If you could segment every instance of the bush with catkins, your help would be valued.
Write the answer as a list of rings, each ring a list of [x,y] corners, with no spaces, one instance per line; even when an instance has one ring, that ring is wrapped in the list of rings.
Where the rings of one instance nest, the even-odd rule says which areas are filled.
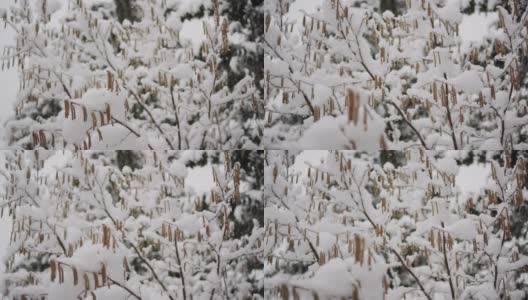
[[[321,0],[319,6],[303,6],[301,0],[293,1],[271,0],[266,7],[264,43],[266,47],[265,62],[265,96],[266,124],[264,145],[270,149],[350,149],[365,150],[404,149],[410,147],[429,149],[470,149],[495,150],[523,146],[528,140],[524,129],[528,123],[525,81],[523,69],[527,62],[528,46],[528,12],[519,9],[519,0],[507,2],[505,6],[494,6],[499,22],[490,28],[490,32],[480,44],[466,46],[468,37],[461,37],[459,27],[464,17],[457,1],[406,0],[404,12],[396,15],[390,11],[379,13],[371,4],[345,0]]]
[[[249,214],[242,219],[239,212],[261,206],[262,192],[251,187],[258,179],[244,172],[237,160],[238,152],[146,151],[136,153],[141,167],[125,166],[121,169],[113,164],[115,152],[94,151],[60,152],[39,150],[0,153],[0,158],[6,162],[2,172],[8,177],[6,197],[0,200],[0,206],[13,223],[9,246],[5,254],[6,270],[0,275],[0,298],[17,299],[39,299],[44,295],[48,300],[81,299],[183,299],[202,297],[209,299],[242,299],[248,297],[263,298],[260,282],[264,231],[259,219]],[[212,172],[211,193],[196,194],[188,182],[187,165],[203,155],[210,155],[216,159],[205,164],[207,171]],[[247,168],[258,168],[257,162],[249,162]]]
[[[200,5],[182,5],[173,1],[133,1],[134,20],[116,18],[118,8],[112,0],[94,1],[79,0],[69,1],[44,1],[39,5],[32,5],[30,1],[22,0],[17,2],[4,19],[6,26],[12,27],[17,33],[16,47],[4,51],[2,62],[9,68],[18,66],[20,73],[20,88],[16,103],[16,116],[7,121],[7,141],[11,147],[30,149],[36,148],[82,150],[93,149],[170,150],[193,149],[255,149],[260,146],[262,121],[258,114],[262,91],[255,79],[261,75],[247,70],[230,79],[234,71],[224,66],[228,64],[242,70],[249,69],[239,57],[247,52],[233,50],[259,43],[238,27],[240,20],[230,20],[224,11],[225,2],[215,0],[202,0]],[[199,23],[203,32],[203,41],[199,36],[190,42],[180,37],[189,18]]]
[[[265,292],[269,299],[440,299],[525,299],[528,285],[524,275],[528,269],[528,259],[526,255],[527,227],[521,214],[528,207],[525,169],[527,153],[523,151],[482,152],[453,151],[449,152],[413,150],[397,153],[401,158],[383,161],[383,153],[366,153],[355,151],[306,151],[299,153],[275,150],[267,153],[265,172],[265,278]],[[469,179],[462,169],[471,167],[486,174]],[[484,166],[471,161],[480,154],[486,159]],[[469,180],[473,187],[464,186]]]

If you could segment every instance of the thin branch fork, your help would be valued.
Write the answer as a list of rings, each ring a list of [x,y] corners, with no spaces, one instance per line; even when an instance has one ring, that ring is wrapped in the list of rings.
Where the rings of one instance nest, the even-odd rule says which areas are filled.
[[[164,131],[156,121],[150,110],[146,106],[140,98],[132,89],[127,86],[125,80],[120,78],[123,81],[121,86],[125,89],[133,96],[136,101],[147,114],[150,119],[157,129],[161,134],[166,142],[169,146],[171,150],[176,150],[166,135]],[[108,54],[106,50],[106,45],[103,40],[104,54],[101,50],[97,44],[94,35],[90,29],[90,34],[95,44],[97,49],[100,53],[106,60],[110,68],[117,74],[117,69],[110,61]],[[120,77],[115,77],[118,78]]]
[[[50,225],[50,224],[46,219],[44,222],[50,229],[55,236],[64,254],[67,255],[67,252],[66,247],[60,237],[57,233],[54,227]],[[40,206],[33,196],[31,196],[27,190],[24,191],[36,207],[40,208]]]
[[[447,258],[446,243],[445,231],[442,231],[442,239],[443,243],[442,243],[444,258],[444,263],[446,268],[447,274],[449,278],[449,282],[452,299],[455,299],[455,293],[453,284],[452,279],[451,273],[448,260]],[[442,228],[444,228],[444,222],[441,223]]]
[[[411,275],[415,280],[424,294],[428,300],[432,300],[431,296],[427,293],[424,287],[417,276],[416,275],[407,265],[403,259],[398,253],[396,250],[391,247],[388,248],[394,253],[401,263],[402,267],[408,272],[411,274]]]
[[[145,263],[151,272],[154,278],[168,295],[168,296],[171,300],[175,300],[172,296],[151,265],[138,249],[132,242],[128,242],[128,243],[134,250],[142,262]],[[115,227],[116,225],[117,227],[117,221],[113,218],[108,210],[104,204],[104,196],[102,200],[104,206],[104,210],[107,215],[111,220]],[[102,193],[102,188],[98,181],[96,181],[98,184],[101,191]],[[91,188],[93,194],[96,199],[95,193]],[[123,244],[125,244],[125,241],[122,241]]]
[[[274,52],[277,57],[288,65],[289,72],[292,74],[294,74],[294,72],[290,65],[286,61],[277,51],[276,49],[272,47],[270,43],[264,37],[264,41],[267,46]],[[314,108],[311,102],[308,98],[306,94],[301,89],[301,93],[303,94],[303,97],[307,106],[308,106],[312,115],[314,114]],[[288,77],[289,80],[293,83],[295,84],[294,80]]]
[[[316,259],[317,262],[321,261],[320,260],[319,256],[316,250],[311,241],[307,238],[306,239],[313,254]],[[278,195],[277,195],[274,190],[273,193],[275,196],[282,204],[287,210],[291,210],[290,209]],[[302,234],[302,231],[296,224],[295,228]],[[297,216],[295,215],[296,222],[299,223],[299,220]]]
[[[358,56],[348,41],[342,29],[340,32],[348,47],[356,57],[359,57],[361,65],[370,76],[372,80],[375,80],[375,76],[370,70],[364,62],[364,61],[359,44],[356,33],[352,31],[352,32],[356,38],[356,42],[358,45],[358,50],[359,55]],[[392,100],[388,100],[391,105],[395,108],[400,115],[404,121],[418,137],[423,147],[428,150],[427,144],[426,143],[422,136],[413,124],[407,118],[403,112]],[[350,27],[353,28],[349,20],[348,22]]]
[[[130,245],[134,250],[138,256],[142,261],[149,269],[154,277],[154,278],[160,285],[167,294],[170,300],[175,300],[170,293],[165,285],[158,276],[157,274],[149,262],[144,257],[136,246],[132,243],[130,243]]]
[[[186,288],[185,281],[184,271],[182,266],[180,257],[179,252],[177,241],[178,240],[177,237],[174,237],[174,243],[177,261],[178,264],[180,269],[180,276],[182,284],[183,290],[183,299],[186,300],[187,298]],[[168,233],[171,234],[173,233]]]
[[[390,251],[392,251],[397,257],[401,263],[403,268],[408,272],[411,274],[428,300],[432,300],[431,296],[429,295],[422,284],[419,279],[413,271],[408,267],[406,263],[403,259],[395,249],[391,247],[388,247]],[[370,217],[366,211],[363,202],[363,198],[361,193],[359,193],[360,196],[363,209],[363,213],[374,228],[376,228],[376,226],[374,222]],[[345,186],[348,190],[350,187],[346,182],[346,180],[344,180]],[[360,191],[360,187],[354,177],[354,181],[359,189]]]

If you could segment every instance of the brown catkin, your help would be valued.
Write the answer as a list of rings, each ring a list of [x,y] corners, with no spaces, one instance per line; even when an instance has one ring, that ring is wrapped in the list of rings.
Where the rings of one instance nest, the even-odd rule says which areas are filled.
[[[39,136],[40,146],[45,147],[46,147],[47,144],[46,140],[46,136],[43,130],[40,130],[39,132]]]
[[[358,290],[357,286],[355,286],[353,292],[352,299],[354,300],[358,300],[360,299],[359,294],[359,288]]]
[[[321,112],[320,108],[319,106],[315,106],[314,109],[313,115],[314,121],[315,122],[319,121],[320,120]]]
[[[289,300],[290,296],[289,298],[289,290],[287,286],[283,284],[280,288],[280,290],[279,292],[282,300]]]
[[[491,89],[491,96],[494,101],[496,99],[495,88],[492,84]]]
[[[126,256],[125,256],[123,260],[123,265],[124,269],[126,272],[130,272],[129,265],[128,267],[128,262]]]
[[[453,105],[456,105],[457,103],[457,93],[455,87],[452,87],[451,90],[451,98]]]
[[[39,138],[37,133],[35,132],[32,133],[34,147],[35,145],[36,147],[39,143]]]
[[[83,280],[84,278],[84,287],[86,291],[90,290],[90,281],[88,275],[88,273],[84,273]]]
[[[94,289],[96,289],[100,287],[99,283],[99,279],[98,274],[94,272],[93,274],[94,282]]]
[[[113,89],[113,80],[112,75],[110,71],[107,71],[107,84],[108,90],[112,91]]]
[[[432,87],[433,99],[436,101],[434,102],[438,102],[437,87],[436,82],[433,82],[433,89]]]
[[[354,241],[354,245],[355,249],[354,248],[355,256],[355,263],[360,262],[362,263],[363,250],[362,249],[362,240],[360,236],[356,234],[355,237]]]
[[[61,264],[59,262],[58,267],[59,279],[59,283],[63,283],[64,281],[64,271]]]
[[[109,104],[107,102],[106,104],[106,111],[105,111],[106,113],[107,123],[111,123],[110,122],[112,118],[111,113],[111,108]]]
[[[73,274],[73,284],[76,285],[78,284],[78,273],[76,268],[74,267],[72,268]]]
[[[51,278],[50,276],[52,283],[55,280],[56,276],[57,266],[55,260],[51,260],[50,263],[50,272]]]
[[[227,55],[229,53],[230,49],[228,37],[228,24],[227,19],[224,19],[224,21],[222,25],[222,53],[223,55]]]
[[[107,282],[107,275],[106,266],[103,262],[101,271],[102,277],[102,286],[105,286]]]
[[[97,116],[96,112],[92,111],[91,115],[92,117],[92,127],[95,128],[97,127]]]
[[[101,126],[104,126],[106,124],[105,119],[105,112],[101,111],[99,112],[101,121]]]
[[[75,107],[74,105],[70,105],[70,111],[72,119],[73,120],[77,119],[76,118],[76,112]]]
[[[163,222],[162,226],[161,235],[164,239],[165,238],[167,237],[166,229],[166,226]]]
[[[67,119],[69,118],[70,110],[70,102],[68,100],[64,100],[64,110],[65,118]]]

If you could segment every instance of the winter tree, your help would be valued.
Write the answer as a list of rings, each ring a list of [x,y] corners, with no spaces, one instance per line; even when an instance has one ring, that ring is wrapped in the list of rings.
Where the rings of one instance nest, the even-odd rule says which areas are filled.
[[[8,143],[15,148],[76,149],[254,149],[260,146],[262,133],[262,84],[262,69],[257,58],[262,51],[258,35],[264,24],[247,21],[262,19],[259,1],[247,1],[244,5],[234,6],[233,1],[211,0],[153,0],[143,1],[121,0],[18,0],[4,16],[5,25],[17,31],[16,46],[3,52],[3,68],[19,67],[20,73],[20,91],[15,105],[16,116],[6,122]],[[184,22],[195,21],[193,31],[205,39],[196,47],[180,38]],[[241,11],[253,13],[246,17]]]
[[[87,151],[59,152],[41,150],[4,152],[5,164],[1,173],[6,180],[4,196],[0,203],[3,214],[9,214],[13,221],[13,228],[5,261],[7,265],[6,274],[0,274],[0,293],[11,299],[204,299],[263,299],[262,258],[264,230],[261,217],[250,218],[249,208],[262,207],[262,176],[255,176],[254,169],[262,169],[263,152],[234,151],[225,153],[196,151],[141,151],[132,153]],[[187,181],[190,172],[200,165],[207,166],[212,177],[210,194],[196,195]],[[253,157],[253,164],[241,164],[236,158]],[[134,157],[139,163],[122,165],[126,157]]]
[[[323,0],[316,11],[305,11],[301,0],[270,0],[265,7],[265,107],[266,113],[265,146],[270,149],[351,149],[366,150],[389,149],[398,150],[413,147],[428,149],[469,149],[496,150],[526,147],[527,103],[525,72],[528,61],[528,20],[525,1],[487,1],[488,5],[499,16],[481,45],[466,49],[461,47],[463,40],[459,33],[459,26],[463,18],[460,7],[469,6],[469,1],[449,1],[405,0],[405,9],[397,10],[397,14],[390,11],[377,12],[379,2],[344,0]]]
[[[526,273],[528,266],[527,245],[528,231],[525,224],[520,223],[518,213],[528,208],[526,182],[526,152],[485,152],[449,151],[445,152],[409,150],[404,152],[380,153],[373,154],[351,151],[328,151],[319,163],[308,163],[304,166],[297,153],[282,151],[269,151],[266,156],[265,179],[265,290],[270,299],[526,299],[528,292]],[[481,156],[488,172],[482,181],[458,176],[463,164],[477,165],[476,156]],[[462,192],[459,179],[476,186],[476,193],[468,194]]]

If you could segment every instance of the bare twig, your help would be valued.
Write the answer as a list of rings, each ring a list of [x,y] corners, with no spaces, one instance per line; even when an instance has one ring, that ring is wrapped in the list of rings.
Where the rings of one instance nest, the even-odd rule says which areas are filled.
[[[455,293],[453,285],[452,278],[448,261],[447,257],[446,244],[445,232],[442,230],[443,249],[444,259],[444,263],[446,268],[447,274],[449,278],[449,282],[451,293],[452,299],[455,299]],[[441,223],[442,228],[444,228],[444,222]]]
[[[186,289],[184,271],[181,262],[178,248],[177,239],[178,241],[177,237],[174,237],[174,242],[176,255],[178,266],[179,264],[180,272],[180,276],[182,284],[183,290],[183,299],[186,300]],[[173,233],[168,233],[171,234]]]

